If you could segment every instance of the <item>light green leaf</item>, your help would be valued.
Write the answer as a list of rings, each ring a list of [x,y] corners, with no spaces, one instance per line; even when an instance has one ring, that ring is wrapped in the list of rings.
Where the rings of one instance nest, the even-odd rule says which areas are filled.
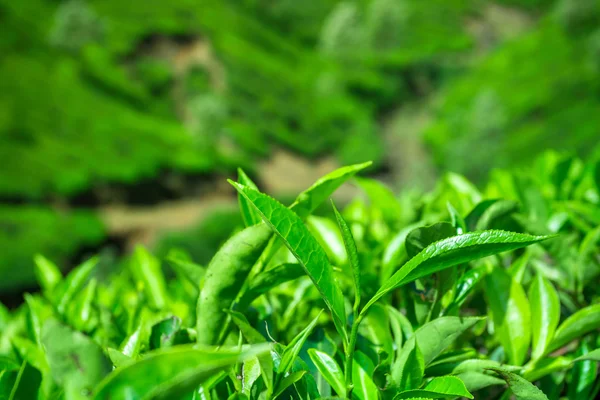
[[[402,350],[403,338],[409,339],[414,333],[413,327],[407,317],[399,311],[392,307],[388,305],[386,307],[388,313],[391,327],[393,332],[394,338],[396,345],[396,358],[399,357]]]
[[[258,360],[255,356],[254,358],[250,358],[243,363],[242,368],[242,390],[245,395],[250,396],[251,391],[254,384],[258,379],[261,375],[261,368]]]
[[[596,349],[588,353],[580,356],[576,358],[573,362],[577,362],[586,360],[590,360],[600,362],[600,349]]]
[[[212,376],[232,365],[269,352],[270,346],[265,344],[241,348],[243,350],[215,350],[211,348],[197,348],[193,345],[183,345],[166,349],[162,349],[147,353],[145,357],[134,363],[123,366],[115,370],[97,385],[94,399],[113,400],[146,399],[158,400],[179,398],[183,395],[191,394],[194,389]]]
[[[55,301],[58,313],[64,316],[69,305],[77,293],[81,291],[93,270],[96,266],[99,260],[97,257],[92,257],[71,271],[65,279],[61,281],[59,286],[56,288],[59,294]]]
[[[271,238],[271,231],[264,223],[246,228],[233,236],[225,243],[213,258],[207,268],[203,287],[200,294],[197,307],[197,343],[205,345],[216,345],[227,320],[227,315],[223,310],[230,308],[247,278],[253,266],[259,258]]]
[[[384,217],[388,221],[398,221],[402,215],[402,210],[399,203],[391,189],[377,180],[365,178],[357,178],[356,180],[361,189],[366,193],[373,207],[381,211]]]
[[[347,340],[346,321],[343,295],[335,279],[332,268],[324,251],[302,222],[300,217],[275,200],[266,195],[234,182],[230,181],[233,186],[248,199],[278,236],[282,238],[285,244],[298,260],[319,291],[323,299],[331,311],[336,328],[346,343]]]
[[[594,304],[580,310],[565,320],[557,329],[553,339],[548,348],[547,352],[551,352],[563,346],[573,340],[583,336],[587,333],[599,328],[600,328],[600,304]]]
[[[528,298],[531,304],[531,322],[533,339],[532,346],[532,359],[536,360],[543,356],[554,335],[556,329],[559,323],[560,315],[560,302],[556,291],[553,286],[548,280],[538,273],[536,278],[530,286]]]
[[[157,259],[144,248],[140,246],[137,246],[130,262],[130,267],[133,275],[136,281],[142,283],[150,306],[157,310],[161,310],[165,308],[168,303],[169,296],[167,292],[165,279],[161,268],[160,261]]]
[[[458,235],[453,225],[447,222],[441,222],[429,226],[425,226],[414,229],[407,235],[405,246],[408,258],[413,258],[431,244],[450,237]]]
[[[415,331],[413,336],[409,339],[405,345],[406,348],[410,349],[411,343],[416,340],[423,357],[424,365],[427,366],[457,339],[460,335],[484,318],[479,317],[440,317],[424,325]],[[394,376],[394,369],[392,369],[392,376]]]
[[[266,342],[265,338],[255,329],[251,326],[243,314],[234,311],[230,311],[233,322],[237,325],[247,342],[251,344],[258,344]],[[273,375],[274,367],[273,360],[270,354],[265,354],[257,357],[260,364],[262,376],[268,393],[272,393],[274,384],[273,383]]]
[[[62,281],[63,277],[61,273],[59,268],[52,262],[43,256],[39,254],[34,256],[35,267],[34,271],[38,282],[45,293],[51,293],[56,286]]]
[[[343,167],[335,170],[317,180],[311,187],[299,194],[295,201],[290,207],[301,219],[305,219],[309,215],[338,188],[345,182],[360,171],[370,166],[373,162],[364,162],[366,163],[357,164]]]
[[[495,254],[506,251],[515,250],[546,239],[549,236],[537,236],[501,231],[484,231],[469,233],[451,237],[432,244],[410,260],[388,280],[382,286],[371,300],[366,305],[363,311],[391,291],[407,283],[452,266]]]
[[[332,205],[339,228],[342,235],[347,255],[353,274],[354,279],[355,299],[354,309],[357,310],[360,304],[361,294],[361,270],[359,260],[357,247],[351,231],[348,225],[336,207],[332,199]]]
[[[465,397],[473,400],[472,394],[467,389],[461,379],[453,376],[435,377],[421,389],[410,390],[400,393],[394,397],[395,400],[406,399],[417,397],[429,399],[453,399],[457,397]]]
[[[112,348],[108,347],[110,348],[107,348],[107,354],[115,368],[118,368],[128,364],[129,363],[134,362],[132,358],[124,354],[120,351],[116,349]]]
[[[238,194],[238,200],[241,213],[245,226],[248,227],[260,223],[262,220],[259,214],[255,210],[241,194]],[[246,174],[241,168],[238,168],[238,182],[243,185],[249,187],[258,191],[258,187],[256,185]]]
[[[494,267],[491,273],[485,279],[488,302],[493,319],[496,337],[502,345],[510,363],[516,365],[522,365],[527,355],[531,338],[531,312],[528,300],[522,287],[507,271],[499,267]]]
[[[346,398],[346,390],[343,371],[335,360],[327,354],[316,349],[309,349],[308,354],[320,373],[331,386],[339,397]]]
[[[420,386],[424,375],[424,360],[418,344],[415,340],[409,340],[406,343],[392,367],[391,376],[392,383],[400,390],[411,390]]]
[[[286,347],[282,354],[280,363],[278,369],[278,374],[283,375],[289,371],[292,366],[294,361],[298,355],[308,337],[316,325],[321,314],[321,311],[310,323],[307,327],[294,337]]]
[[[522,374],[525,379],[532,382],[537,381],[545,376],[550,374],[556,372],[570,368],[572,365],[572,360],[566,357],[558,357],[552,358],[548,357],[544,357],[536,362],[532,365],[528,364]]]
[[[360,400],[375,400],[379,398],[379,390],[373,381],[371,377],[372,376],[374,367],[366,355],[359,351],[357,351],[354,356],[354,360],[352,368],[353,372],[352,377],[353,386],[352,395]]]
[[[51,372],[56,382],[69,387],[69,392],[81,394],[75,398],[85,398],[90,396],[95,385],[111,371],[111,364],[104,354],[100,346],[83,334],[77,332],[53,319],[49,319],[45,323],[42,330],[42,342],[46,351],[46,355]]]
[[[330,219],[311,215],[307,217],[305,222],[308,229],[326,253],[329,259],[333,265],[341,266],[344,265],[349,261],[344,246],[344,241],[336,223]]]
[[[185,279],[195,287],[200,289],[205,275],[206,270],[203,267],[184,258],[180,255],[175,252],[171,251],[166,259],[175,271],[180,278]]]
[[[261,295],[282,284],[296,279],[305,276],[305,272],[301,265],[296,263],[285,263],[269,269],[260,273],[250,280],[251,282],[247,291],[242,296],[239,302],[242,306],[248,306],[257,298]]]
[[[491,386],[496,385],[503,385],[505,382],[497,377],[486,374],[482,372],[474,371],[468,371],[455,375],[462,380],[466,387],[470,392],[474,392],[481,389]]]
[[[517,400],[548,400],[548,397],[538,388],[532,383],[514,373],[504,370],[496,368],[491,368],[496,373],[508,384],[516,399]]]
[[[447,204],[447,208],[450,215],[452,224],[456,230],[457,234],[462,234],[467,232],[467,228],[464,219],[451,203],[448,200]]]

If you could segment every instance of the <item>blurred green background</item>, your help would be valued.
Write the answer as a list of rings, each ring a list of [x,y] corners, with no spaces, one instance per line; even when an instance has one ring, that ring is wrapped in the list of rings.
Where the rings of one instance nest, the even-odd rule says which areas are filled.
[[[32,287],[33,254],[42,253],[66,268],[97,251],[114,258],[142,242],[164,253],[172,246],[184,248],[203,264],[239,222],[233,193],[224,180],[242,166],[267,192],[283,197],[296,194],[320,175],[342,164],[374,160],[370,173],[392,185],[396,191],[429,189],[441,171],[458,171],[477,183],[493,168],[524,165],[543,150],[554,149],[588,158],[599,155],[600,123],[600,0],[4,0],[0,2],[0,293],[5,296]]]

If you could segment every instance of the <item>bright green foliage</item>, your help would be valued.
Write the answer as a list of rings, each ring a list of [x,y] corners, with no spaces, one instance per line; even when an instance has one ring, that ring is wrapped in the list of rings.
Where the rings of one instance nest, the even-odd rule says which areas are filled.
[[[505,399],[595,398],[600,390],[598,378],[600,310],[598,288],[594,284],[600,276],[597,231],[600,219],[596,164],[548,153],[528,171],[496,171],[482,191],[458,175],[447,175],[435,190],[415,201],[398,200],[389,189],[376,181],[360,181],[370,201],[358,198],[345,208],[323,215],[312,215],[340,184],[353,176],[363,165],[339,169],[306,190],[289,208],[246,183],[232,182],[242,197],[241,210],[247,214],[238,231],[217,250],[206,268],[194,262],[182,251],[169,252],[164,260],[139,247],[121,264],[108,269],[101,257],[93,257],[66,275],[48,259],[34,255],[42,292],[26,295],[24,304],[12,312],[0,306],[0,395],[4,398],[95,399],[286,399],[338,397],[357,400],[478,398]],[[254,212],[263,222],[251,219]]]

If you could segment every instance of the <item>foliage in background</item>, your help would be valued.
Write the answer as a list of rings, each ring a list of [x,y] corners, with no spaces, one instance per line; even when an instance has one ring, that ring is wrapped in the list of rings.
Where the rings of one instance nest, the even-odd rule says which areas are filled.
[[[288,208],[257,189],[243,172],[235,186],[245,227],[230,237],[205,267],[195,263],[182,251],[171,252],[163,261],[139,247],[129,259],[111,267],[94,256],[64,277],[52,262],[37,255],[36,270],[43,292],[25,295],[25,304],[15,310],[0,309],[0,394],[3,398],[102,399],[274,399],[278,398],[425,399],[472,398],[505,399],[512,395],[518,400],[595,398],[600,390],[598,377],[600,312],[598,291],[600,230],[600,165],[549,152],[526,171],[495,170],[482,191],[458,174],[445,174],[436,189],[424,196],[396,198],[388,188],[373,179],[355,179],[365,193],[330,218],[312,214],[338,187],[370,164],[353,165],[331,172],[299,195]]]

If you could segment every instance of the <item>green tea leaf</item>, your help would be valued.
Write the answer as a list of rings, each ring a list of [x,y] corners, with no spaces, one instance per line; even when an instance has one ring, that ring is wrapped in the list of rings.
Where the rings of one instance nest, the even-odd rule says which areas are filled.
[[[551,352],[560,348],[571,341],[576,339],[596,329],[600,328],[600,304],[594,304],[578,311],[565,320],[557,329],[553,339],[548,348],[547,352]]]
[[[355,303],[354,307],[356,311],[360,303],[361,295],[361,270],[358,255],[358,250],[351,231],[341,214],[340,214],[332,200],[332,205],[337,222],[344,241],[344,243],[348,259],[353,273],[355,294]]]
[[[590,360],[600,362],[600,349],[596,349],[592,351],[591,351],[576,358],[573,362],[577,362],[586,360]]]
[[[339,397],[346,398],[346,390],[343,371],[336,361],[326,353],[320,351],[316,349],[309,349],[308,354],[320,373],[331,386]]]
[[[548,236],[537,236],[501,231],[485,231],[469,233],[451,237],[432,244],[410,260],[388,280],[381,287],[372,299],[368,302],[363,311],[391,291],[407,283],[452,266],[495,254],[524,247],[548,238]]]
[[[63,277],[61,273],[59,268],[53,263],[42,255],[38,254],[34,256],[35,269],[34,269],[37,280],[41,287],[45,293],[51,293],[58,284],[62,281]]]
[[[233,322],[237,325],[247,342],[251,344],[256,344],[265,343],[266,341],[263,336],[250,325],[244,315],[238,312],[230,311]],[[273,360],[270,354],[259,355],[257,358],[260,364],[262,376],[269,395],[273,390],[273,375],[274,367]]]
[[[176,253],[174,252],[170,252],[166,259],[175,271],[179,277],[188,280],[194,287],[201,288],[201,282],[203,282],[206,270],[201,266],[197,264],[185,259]]]
[[[461,334],[483,319],[478,317],[466,317],[462,318],[456,317],[440,317],[424,325],[415,331],[413,336],[408,340],[404,346],[402,353],[406,350],[411,352],[415,340],[422,355],[424,366],[428,365],[456,340]],[[401,369],[402,367],[401,362],[392,365],[392,380],[399,383],[399,378],[402,373]],[[400,361],[403,356],[399,356]]]
[[[297,382],[304,377],[307,373],[307,371],[304,370],[300,371],[293,372],[280,381],[274,394],[274,398],[276,398],[282,394],[286,389]]]
[[[554,335],[560,319],[560,302],[556,291],[553,286],[548,280],[538,273],[536,278],[530,286],[528,298],[531,304],[531,323],[533,339],[532,346],[532,359],[536,360],[543,356]]]
[[[460,214],[454,207],[450,202],[447,202],[447,208],[450,215],[452,224],[458,234],[462,234],[467,232],[467,227],[464,218]]]
[[[494,368],[489,369],[492,370],[497,374],[508,384],[516,399],[517,400],[548,400],[548,397],[538,388],[533,384],[516,374],[502,369]]]
[[[392,383],[400,390],[410,390],[419,387],[423,379],[425,363],[418,343],[414,340],[409,340],[406,343],[392,367],[391,376]]]
[[[360,400],[370,400],[379,398],[379,390],[373,381],[372,376],[374,367],[371,362],[365,354],[359,351],[356,351],[354,357],[354,361],[352,367],[353,372],[352,377],[353,386],[352,395]]]
[[[568,399],[579,399],[594,398],[591,394],[597,381],[598,369],[598,363],[592,360],[588,359],[575,363],[571,375],[571,381],[568,387]],[[590,352],[588,340],[583,340],[579,347],[577,354],[580,355],[584,355]]]
[[[217,344],[228,315],[222,310],[230,308],[247,278],[253,266],[260,256],[271,238],[271,231],[264,223],[246,228],[232,237],[224,244],[211,261],[206,272],[204,284],[199,297],[197,308],[197,340],[198,344],[211,345]]]
[[[240,351],[226,350],[216,350],[208,348],[197,348],[193,345],[183,345],[166,349],[162,349],[147,353],[145,357],[134,363],[123,366],[115,370],[99,383],[95,391],[95,399],[116,400],[143,399],[173,399],[183,395],[190,394],[199,385],[217,373],[232,365],[269,352],[270,345],[258,345],[244,348]]]
[[[79,398],[91,397],[93,387],[111,371],[111,364],[99,346],[87,336],[75,331],[53,319],[49,319],[45,323],[42,330],[42,342],[46,351],[46,356],[54,379],[60,384],[68,387],[71,393],[80,393]]]
[[[280,363],[278,369],[278,374],[282,376],[288,372],[292,366],[294,361],[300,352],[306,340],[316,325],[321,314],[319,311],[319,314],[312,320],[308,326],[294,337],[286,347],[282,354]]]
[[[445,222],[441,222],[428,226],[420,227],[413,230],[407,235],[405,246],[407,254],[409,259],[414,257],[431,244],[450,237],[457,235],[457,232],[452,224]]]
[[[295,201],[290,207],[301,219],[305,219],[309,215],[345,182],[359,172],[370,166],[373,162],[364,162],[366,163],[357,164],[343,167],[331,172],[317,180],[311,187],[299,194]]]
[[[34,399],[38,398],[42,379],[40,372],[25,361],[21,366],[12,385],[12,388],[8,397],[8,400]],[[0,395],[3,391],[0,388]],[[2,383],[1,378],[0,383]]]
[[[253,278],[252,279],[248,289],[243,295],[239,303],[243,305],[250,305],[255,299],[271,290],[272,289],[282,284],[296,279],[305,276],[305,272],[301,265],[296,263],[285,263],[269,269],[260,273]]]
[[[167,292],[165,279],[161,268],[160,261],[141,246],[137,246],[130,262],[130,267],[137,282],[141,282],[151,307],[158,310],[164,309],[168,303],[169,296]]]
[[[230,181],[239,192],[243,194],[260,213],[262,217],[271,227],[276,234],[281,237],[288,248],[298,260],[321,294],[323,299],[331,311],[335,325],[343,340],[347,342],[346,321],[343,295],[335,279],[332,268],[325,253],[304,225],[299,216],[268,196],[249,188]]]
[[[115,368],[118,368],[133,362],[133,359],[124,354],[120,351],[116,349],[112,348],[107,348],[107,354]]]
[[[262,221],[261,217],[242,195],[238,193],[238,200],[241,213],[245,226],[247,227],[258,224]],[[258,191],[258,188],[255,183],[251,180],[241,168],[238,168],[238,182],[243,185],[251,188]]]
[[[64,316],[68,306],[75,296],[75,295],[81,291],[93,270],[96,266],[99,260],[97,257],[92,257],[71,271],[66,278],[62,281],[57,289],[60,294],[56,298],[55,303],[59,314]]]
[[[343,266],[349,261],[345,250],[344,240],[335,222],[328,218],[319,217],[311,215],[307,217],[305,223],[307,228],[323,249],[327,255],[330,262],[334,265]]]
[[[496,337],[502,345],[510,363],[516,365],[522,365],[526,358],[531,340],[531,313],[530,306],[522,286],[517,282],[503,268],[495,267],[485,280],[486,286],[486,293],[493,320]]]
[[[572,366],[572,362],[571,358],[561,357],[552,358],[548,357],[544,357],[532,365],[528,363],[522,374],[525,379],[531,382],[537,381],[547,375],[570,368]]]
[[[398,201],[393,191],[383,183],[373,179],[363,178],[357,178],[356,181],[360,187],[367,195],[373,207],[381,212],[385,220],[392,222],[400,220],[402,216],[402,210]]]
[[[261,375],[261,369],[260,364],[257,358],[250,358],[243,363],[242,370],[242,391],[246,396],[250,396],[251,391],[254,384],[258,379]]]
[[[428,399],[453,399],[457,397],[465,397],[473,400],[473,395],[468,391],[461,379],[453,376],[434,377],[423,389],[418,389],[406,391],[400,393],[394,397],[395,400],[406,399],[417,397]]]

